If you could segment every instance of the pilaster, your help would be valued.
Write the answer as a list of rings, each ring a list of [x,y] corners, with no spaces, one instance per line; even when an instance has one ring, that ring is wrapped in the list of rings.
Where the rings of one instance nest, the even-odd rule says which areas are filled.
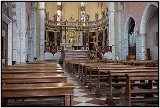
[[[114,9],[114,2],[110,2],[109,5],[110,3],[109,8],[109,12],[108,10],[109,16],[109,46],[112,46],[112,55],[114,59],[115,55],[115,43],[114,45],[115,41],[115,28],[114,24],[115,26],[114,19],[115,19],[114,14],[115,10]]]
[[[37,19],[36,21],[37,13],[37,9],[38,8],[34,7],[32,9],[32,34],[33,40],[32,38],[33,42],[33,58],[37,58],[36,53],[36,46],[37,48],[36,42],[37,38],[36,37],[36,32],[37,28],[36,25]]]
[[[136,40],[136,59],[139,60],[146,60],[146,34],[139,34],[141,35],[137,37]]]
[[[45,27],[45,20],[44,22],[45,18],[45,7],[40,7],[39,12],[40,16],[39,14],[40,20],[39,24],[40,22],[40,60],[44,60],[44,47],[45,47],[44,43],[45,39],[44,40],[45,33],[44,35]],[[40,4],[41,4],[41,3],[40,2]]]
[[[26,11],[25,2],[16,2],[16,17],[17,21],[18,22],[14,23],[13,29],[15,33],[13,35],[13,39],[14,45],[13,43],[14,51],[13,49],[14,53],[14,59],[16,62],[17,63],[25,63],[26,61],[26,37],[25,39],[26,33]]]

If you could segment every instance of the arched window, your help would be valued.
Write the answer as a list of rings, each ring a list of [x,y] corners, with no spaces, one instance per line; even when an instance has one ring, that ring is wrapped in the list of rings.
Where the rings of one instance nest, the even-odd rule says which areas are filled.
[[[61,2],[57,2],[57,25],[60,25],[62,20],[62,7]]]
[[[135,30],[135,22],[133,18],[130,18],[130,22],[128,31],[129,41],[129,46],[132,47],[136,44],[135,35],[134,28]]]
[[[81,2],[80,13],[80,19],[83,25],[85,25],[86,17],[85,13],[86,14],[85,2]]]
[[[129,58],[127,59],[134,60],[136,59],[136,44],[135,31],[135,22],[133,18],[131,17],[130,16],[129,22],[128,35],[128,41],[129,53],[128,51],[129,57],[128,55]]]

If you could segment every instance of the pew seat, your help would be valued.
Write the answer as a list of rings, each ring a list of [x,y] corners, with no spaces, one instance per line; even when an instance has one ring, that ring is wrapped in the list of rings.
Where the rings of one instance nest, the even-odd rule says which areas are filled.
[[[76,85],[73,83],[38,83],[34,84],[8,84],[2,85],[2,99],[3,103],[2,106],[7,106],[7,103],[8,99],[16,99],[33,98],[37,97],[40,98],[50,97],[59,96],[63,96],[64,98],[64,106],[72,106],[73,104],[73,89],[74,89]]]

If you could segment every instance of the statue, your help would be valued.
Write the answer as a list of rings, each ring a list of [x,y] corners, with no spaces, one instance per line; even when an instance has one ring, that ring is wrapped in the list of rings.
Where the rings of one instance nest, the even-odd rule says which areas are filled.
[[[108,11],[109,13],[107,6],[106,8],[106,16],[108,16]]]
[[[57,18],[57,14],[54,14],[53,18],[54,16],[54,21],[56,24]]]
[[[86,21],[89,21],[90,16],[87,14],[86,15]]]
[[[49,19],[49,12],[47,12],[46,15],[46,19]]]
[[[98,13],[95,13],[95,19],[97,22],[98,18]]]
[[[102,11],[102,18],[106,17],[105,16],[105,11]]]

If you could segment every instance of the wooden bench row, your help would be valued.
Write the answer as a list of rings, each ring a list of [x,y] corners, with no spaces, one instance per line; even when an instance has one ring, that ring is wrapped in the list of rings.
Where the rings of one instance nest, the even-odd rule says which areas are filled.
[[[77,74],[84,85],[88,85],[90,89],[94,87],[96,88],[96,92],[98,96],[100,94],[102,90],[100,87],[101,87],[101,84],[103,81],[103,85],[107,85],[104,88],[106,93],[108,97],[112,97],[111,98],[107,98],[106,102],[109,104],[109,102],[113,103],[109,105],[113,106],[115,105],[115,101],[113,99],[112,95],[111,95],[113,90],[111,89],[120,87],[122,84],[116,83],[123,81],[123,84],[125,87],[129,87],[126,85],[127,83],[125,74],[132,75],[132,76],[135,75],[135,76],[141,74],[141,76],[149,75],[152,76],[152,75],[159,76],[157,75],[158,71],[158,68],[156,67],[135,66],[129,65],[123,65],[115,63],[108,63],[96,62],[94,63],[90,61],[82,60],[81,61],[69,62],[68,61],[66,65],[69,65],[69,71],[73,74],[77,73]],[[138,84],[134,83],[133,85],[143,86],[147,83],[143,84],[142,83]],[[125,106],[126,105],[121,102],[121,104]],[[128,91],[126,90],[122,90],[126,92]],[[150,79],[145,79],[148,80]],[[126,104],[129,105],[131,104]],[[113,86],[112,84],[113,82]],[[152,89],[151,90],[152,92]],[[144,91],[145,93],[145,90]]]
[[[34,84],[6,84],[2,86],[2,104],[3,102],[2,106],[6,106],[8,99],[25,98],[35,98],[39,97],[44,98],[58,96],[63,96],[65,100],[61,100],[63,101],[62,102],[64,101],[64,106],[72,106],[73,96],[73,90],[75,87],[76,86],[72,83],[38,83]]]
[[[146,66],[156,66],[157,68],[158,64],[158,61],[146,60],[139,61],[131,60],[104,60],[104,62],[111,63],[123,64],[128,65],[141,66],[139,65]]]
[[[42,98],[55,97],[59,97],[60,99],[60,105],[63,106],[72,106],[73,104],[73,89],[74,89],[76,85],[73,83],[71,83],[67,82],[67,77],[64,70],[56,64],[51,64],[46,63],[44,64],[25,64],[6,67],[3,69],[2,70],[2,106],[7,106],[8,104],[8,100],[11,99],[18,99],[37,98]]]

